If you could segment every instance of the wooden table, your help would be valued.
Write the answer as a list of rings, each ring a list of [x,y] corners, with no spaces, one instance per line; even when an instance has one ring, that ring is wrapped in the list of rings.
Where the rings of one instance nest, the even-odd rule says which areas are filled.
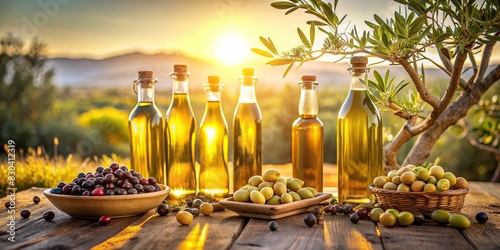
[[[182,226],[178,224],[173,213],[163,217],[158,216],[153,209],[144,215],[112,220],[111,224],[103,227],[95,221],[74,219],[56,209],[42,194],[44,188],[34,188],[16,193],[15,243],[8,241],[8,231],[9,214],[3,207],[0,212],[0,222],[3,228],[0,232],[0,249],[274,249],[429,249],[500,249],[500,183],[472,182],[462,212],[471,220],[472,226],[468,229],[461,231],[448,226],[441,226],[431,221],[419,226],[414,225],[407,227],[394,226],[390,228],[375,224],[367,219],[353,225],[347,215],[326,215],[324,223],[310,228],[303,223],[304,213],[276,220],[279,226],[277,231],[269,231],[268,226],[269,221],[264,220],[243,218],[228,210],[216,212],[209,216],[197,216],[189,226]],[[478,224],[473,217],[479,210],[489,213],[489,221],[485,224]],[[48,210],[54,211],[56,215],[52,222],[45,221],[41,216]],[[25,208],[31,209],[32,214],[29,219],[22,219],[18,213]],[[42,203],[33,204],[32,199],[35,195],[42,197]],[[0,199],[2,206],[9,198],[5,197]],[[335,174],[328,169],[328,175]]]

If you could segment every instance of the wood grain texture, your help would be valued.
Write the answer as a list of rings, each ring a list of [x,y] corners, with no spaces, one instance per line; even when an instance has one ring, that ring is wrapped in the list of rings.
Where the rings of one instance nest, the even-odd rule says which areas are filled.
[[[374,223],[370,220],[361,220],[356,224],[352,224],[350,221],[349,216],[341,214],[335,215],[325,215],[325,247],[329,249],[374,249],[379,250],[383,249],[382,246],[381,241],[377,234]]]
[[[324,249],[325,247],[323,232],[323,226],[319,225],[309,228],[303,221],[304,214],[297,215],[276,220],[278,224],[278,228],[275,232],[268,229],[268,225],[271,221],[258,219],[250,219],[244,229],[231,248],[236,250],[243,249],[274,249]]]
[[[449,226],[442,226],[428,220],[424,225],[404,227],[379,227],[379,238],[375,224],[367,220],[352,225],[347,215],[326,215],[324,223],[310,228],[303,223],[304,213],[276,220],[279,225],[277,231],[269,231],[268,226],[269,220],[246,219],[231,211],[216,212],[209,216],[196,216],[190,226],[182,226],[177,223],[174,212],[160,218],[153,209],[142,215],[112,220],[111,225],[101,226],[94,220],[81,220],[72,218],[56,209],[42,194],[43,188],[34,188],[17,193],[15,214],[16,230],[16,243],[7,242],[7,230],[0,230],[0,249],[156,249],[281,249],[433,249],[500,249],[500,201],[499,197],[500,183],[491,183],[469,182],[470,191],[461,212],[471,220],[471,228],[464,230],[458,230]],[[11,215],[3,207],[0,211],[0,225],[5,229]],[[489,221],[483,225],[475,221],[475,214],[480,211],[489,213]],[[42,218],[43,213],[50,210],[57,215],[51,223]],[[33,213],[29,219],[22,219],[19,214],[21,210],[28,208]],[[41,204],[34,204],[32,198],[36,195],[42,198]],[[0,201],[2,205],[10,197],[2,197]]]
[[[47,199],[43,199],[42,191],[46,189],[33,188],[16,194],[16,243],[7,241],[8,233],[4,230],[0,231],[0,249],[88,249],[94,247],[94,249],[170,249],[192,247],[201,249],[207,246],[223,249],[228,249],[241,231],[245,223],[243,218],[228,210],[213,213],[209,216],[196,216],[190,226],[182,226],[176,221],[175,214],[171,213],[164,217],[159,217],[154,208],[145,214],[131,217],[115,219],[107,226],[100,226],[96,220],[87,220],[75,219],[55,208]],[[1,209],[0,223],[5,226],[9,220],[9,215],[6,209]],[[48,222],[43,219],[43,213],[50,210],[56,214],[53,222]],[[32,213],[29,219],[22,219],[19,214],[22,209],[29,208]],[[42,198],[42,202],[38,204],[33,204],[32,199],[35,194]],[[2,204],[9,199],[5,197],[1,199]]]
[[[475,182],[470,184],[471,191],[466,200],[465,205],[461,212],[471,220],[471,226],[468,230],[463,230],[462,233],[467,240],[477,249],[486,249],[484,250],[493,249],[500,249],[500,199],[496,196],[500,191],[499,185],[491,183],[479,183]],[[488,215],[489,219],[487,223],[481,224],[476,221],[475,216],[479,211],[485,211]]]

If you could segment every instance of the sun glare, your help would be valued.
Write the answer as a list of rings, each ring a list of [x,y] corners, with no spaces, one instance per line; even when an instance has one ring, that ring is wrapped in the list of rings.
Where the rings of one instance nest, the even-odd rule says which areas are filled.
[[[216,45],[215,51],[215,55],[218,60],[224,64],[233,65],[243,62],[248,56],[249,52],[249,48],[246,43],[244,39],[238,36],[234,35],[229,35],[221,37],[218,41]]]

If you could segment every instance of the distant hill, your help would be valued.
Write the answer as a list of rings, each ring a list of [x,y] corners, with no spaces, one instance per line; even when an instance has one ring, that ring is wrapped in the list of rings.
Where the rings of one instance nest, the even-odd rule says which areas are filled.
[[[320,87],[337,86],[348,86],[348,63],[314,62],[307,63],[297,70],[292,69],[284,80],[282,75],[286,67],[275,67],[267,65],[264,62],[254,65],[226,66],[176,54],[156,54],[150,55],[136,52],[98,60],[82,58],[78,59],[64,58],[50,58],[48,65],[56,70],[55,81],[56,86],[111,88],[127,88],[132,87],[132,82],[137,76],[137,70],[154,70],[159,82],[158,88],[162,89],[171,87],[171,80],[169,76],[174,64],[187,64],[190,72],[190,88],[203,85],[206,81],[208,75],[216,74],[221,76],[221,81],[228,87],[238,84],[237,78],[240,74],[243,67],[254,67],[256,75],[259,79],[258,84],[272,85],[278,88],[287,83],[295,83],[299,81],[302,74],[316,74]],[[401,77],[408,78],[400,66],[391,66],[391,71]],[[429,70],[426,77],[444,77],[443,73],[438,70]],[[375,67],[383,73],[389,67]]]

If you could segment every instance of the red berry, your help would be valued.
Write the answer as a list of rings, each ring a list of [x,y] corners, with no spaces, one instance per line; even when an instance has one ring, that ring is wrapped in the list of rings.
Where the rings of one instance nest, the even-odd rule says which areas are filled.
[[[104,195],[104,191],[100,188],[97,188],[93,190],[91,195],[94,196],[102,196]]]
[[[111,217],[106,215],[102,216],[99,219],[99,224],[102,225],[108,225],[111,221]]]

